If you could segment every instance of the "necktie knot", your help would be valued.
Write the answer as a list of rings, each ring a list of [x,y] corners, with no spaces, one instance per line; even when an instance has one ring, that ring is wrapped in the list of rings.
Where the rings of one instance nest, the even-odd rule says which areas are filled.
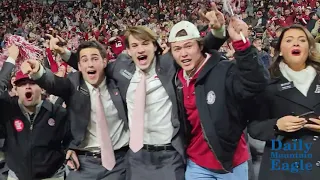
[[[95,88],[94,90],[97,95],[100,96],[101,95],[100,90],[99,88]]]
[[[140,75],[141,79],[140,80],[140,84],[142,81],[146,81],[146,78],[147,74],[145,72],[141,71],[140,70]]]
[[[35,116],[35,113],[31,113],[33,114],[29,114],[30,121],[33,121]]]

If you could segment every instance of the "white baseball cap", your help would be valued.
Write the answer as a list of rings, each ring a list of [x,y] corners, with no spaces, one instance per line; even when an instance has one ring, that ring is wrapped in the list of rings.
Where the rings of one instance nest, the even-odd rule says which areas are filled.
[[[192,23],[188,21],[180,21],[180,22],[174,25],[170,31],[169,37],[168,40],[169,43],[180,41],[182,41],[192,39],[201,38],[200,33],[196,26]],[[176,37],[177,33],[181,31],[181,30],[185,30],[187,34],[186,36]]]

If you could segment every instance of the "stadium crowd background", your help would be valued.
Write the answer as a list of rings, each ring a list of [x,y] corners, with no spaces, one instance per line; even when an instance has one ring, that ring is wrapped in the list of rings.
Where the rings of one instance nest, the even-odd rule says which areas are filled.
[[[50,61],[58,63],[55,70],[60,72],[63,76],[74,69],[63,65],[61,58],[58,54],[48,52],[49,43],[44,34],[59,35],[68,42],[68,49],[75,50],[82,41],[95,39],[105,45],[109,55],[109,60],[115,60],[117,55],[125,51],[125,46],[123,40],[123,34],[127,26],[140,25],[146,25],[155,31],[159,36],[159,42],[162,48],[168,50],[167,42],[166,41],[171,27],[176,23],[182,20],[187,20],[192,22],[197,25],[203,37],[208,30],[208,26],[199,16],[199,10],[205,11],[211,2],[207,0],[195,0],[191,1],[183,0],[164,0],[151,2],[144,0],[132,0],[126,1],[120,0],[96,2],[89,1],[55,2],[50,4],[27,0],[21,0],[17,1],[9,0],[2,0],[0,3],[0,54],[5,45],[4,40],[6,34],[15,34],[25,37],[28,41],[33,42],[43,48],[43,56],[47,56]],[[302,24],[310,31],[316,40],[319,52],[320,50],[320,0],[315,0],[240,0],[239,2],[237,13],[249,26],[250,34],[250,39],[254,45],[258,48],[260,58],[268,68],[272,60],[275,45],[283,27],[295,24]],[[254,163],[259,161],[263,152],[264,143],[256,140],[250,140],[252,159]],[[232,60],[234,51],[230,43],[226,42],[219,51],[228,58]],[[220,10],[224,9],[222,0],[214,0]],[[254,171],[258,173],[259,166],[254,166]]]

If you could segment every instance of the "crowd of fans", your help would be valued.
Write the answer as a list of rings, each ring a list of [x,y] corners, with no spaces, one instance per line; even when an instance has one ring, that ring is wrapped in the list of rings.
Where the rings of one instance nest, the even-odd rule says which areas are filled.
[[[211,1],[201,0],[186,1],[178,0],[162,0],[153,2],[137,0],[118,0],[97,2],[85,1],[74,1],[65,3],[59,2],[54,2],[50,4],[27,0],[14,1],[12,0],[4,0],[0,2],[0,54],[5,45],[4,40],[6,34],[15,34],[21,36],[43,48],[43,56],[46,56],[51,66],[52,71],[60,73],[62,77],[74,70],[66,65],[58,54],[52,53],[49,48],[49,42],[45,34],[57,35],[68,42],[67,47],[71,50],[76,50],[80,43],[87,40],[97,40],[106,46],[110,61],[115,60],[117,56],[125,50],[125,44],[123,38],[123,34],[128,26],[139,25],[143,25],[147,26],[156,32],[159,36],[158,42],[164,50],[168,50],[167,40],[170,29],[174,24],[182,20],[188,20],[195,24],[198,28],[204,37],[209,28],[205,20],[199,17],[199,11],[207,11]],[[233,2],[235,13],[249,25],[250,39],[259,51],[259,55],[266,67],[270,66],[277,41],[283,27],[289,26],[293,24],[300,24],[306,27],[314,37],[317,43],[317,48],[320,53],[320,0],[315,0],[241,0]],[[235,51],[228,40],[221,48],[220,51],[225,57],[232,59]],[[219,10],[224,11],[222,0],[214,0]]]
[[[1,47],[4,47],[3,39],[4,35],[8,33],[20,35],[37,44],[45,49],[46,43],[45,33],[56,34],[68,41],[68,48],[75,50],[81,41],[95,39],[108,47],[109,59],[113,59],[125,49],[122,38],[121,38],[126,27],[134,25],[146,25],[155,31],[159,36],[159,42],[163,48],[167,48],[166,41],[170,28],[174,24],[182,20],[188,20],[196,24],[204,36],[208,28],[203,20],[198,15],[199,10],[206,10],[209,5],[209,1],[201,0],[185,1],[177,0],[173,1],[167,0],[153,2],[137,0],[122,1],[124,0],[95,2],[87,1],[80,1],[64,3],[55,2],[50,5],[27,0],[18,1],[8,0],[0,2],[0,37]],[[274,45],[281,28],[296,23],[304,25],[313,34],[318,42],[320,38],[319,24],[320,12],[320,2],[316,0],[278,0],[274,1],[256,0],[241,0],[236,2],[232,2],[236,8],[234,8],[236,13],[250,26],[251,39],[256,46],[262,50],[261,56],[266,65],[270,64],[270,60],[273,55],[272,45]],[[221,50],[227,57],[232,58],[233,48],[226,43]],[[215,0],[219,10],[224,11],[222,0]]]

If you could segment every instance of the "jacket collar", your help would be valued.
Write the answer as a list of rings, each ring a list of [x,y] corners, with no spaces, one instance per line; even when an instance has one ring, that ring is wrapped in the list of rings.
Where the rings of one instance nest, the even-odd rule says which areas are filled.
[[[280,76],[271,80],[270,83],[275,85],[277,89],[276,92],[276,96],[281,97],[295,103],[303,106],[307,108],[312,110],[315,106],[319,104],[320,100],[319,92],[315,92],[317,87],[319,86],[319,75],[317,75],[310,86],[309,90],[307,94],[307,97],[302,94],[298,89],[294,87],[293,83],[288,81],[283,75]]]
[[[200,81],[203,78],[207,75],[207,73],[221,61],[221,54],[217,51],[213,51],[209,54],[211,54],[211,56],[203,67],[199,74],[199,75],[196,82]]]

